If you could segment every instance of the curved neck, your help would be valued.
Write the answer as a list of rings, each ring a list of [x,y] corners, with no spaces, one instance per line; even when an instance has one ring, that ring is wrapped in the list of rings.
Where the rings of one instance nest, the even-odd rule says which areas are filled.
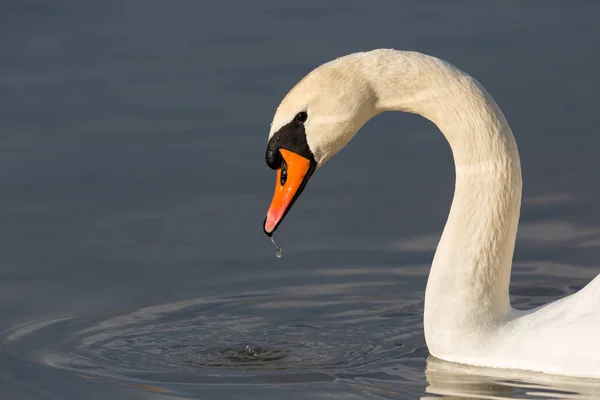
[[[456,174],[455,192],[449,216],[434,258],[426,290],[425,309],[425,332],[430,351],[436,355],[457,344],[454,338],[472,334],[478,334],[507,320],[511,311],[509,300],[509,282],[521,200],[521,171],[517,147],[511,130],[501,111],[492,98],[478,82],[460,70],[438,59],[417,53],[381,51],[379,56],[365,58],[363,71],[368,71],[363,78],[368,80],[376,98],[375,111],[399,110],[419,114],[435,123],[450,144],[454,158]]]

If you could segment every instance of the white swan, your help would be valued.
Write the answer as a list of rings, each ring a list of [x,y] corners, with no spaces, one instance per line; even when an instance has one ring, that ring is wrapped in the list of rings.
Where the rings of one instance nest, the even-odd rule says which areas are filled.
[[[435,123],[450,144],[454,157],[456,176],[455,191],[450,213],[434,257],[426,289],[424,320],[425,337],[430,353],[443,360],[480,366],[529,370],[562,375],[600,378],[600,275],[577,293],[531,311],[518,311],[511,308],[509,297],[509,282],[521,201],[521,170],[517,147],[510,127],[493,99],[475,79],[442,60],[418,53],[392,50],[376,50],[349,55],[324,64],[312,71],[289,92],[278,108],[271,126],[266,157],[268,166],[278,171],[275,193],[264,224],[265,233],[271,236],[304,187],[312,173],[346,145],[369,119],[384,111],[396,110],[419,114]]]

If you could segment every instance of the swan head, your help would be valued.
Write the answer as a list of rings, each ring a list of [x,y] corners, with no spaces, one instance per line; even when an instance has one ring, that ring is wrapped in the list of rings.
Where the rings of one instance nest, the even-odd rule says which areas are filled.
[[[266,154],[267,165],[277,171],[275,192],[264,223],[264,231],[269,237],[273,234],[303,190],[313,173],[335,154],[345,146],[358,131],[375,113],[375,97],[368,81],[361,76],[361,52],[353,55],[343,57],[318,67],[301,80],[285,97],[277,109],[270,130]]]

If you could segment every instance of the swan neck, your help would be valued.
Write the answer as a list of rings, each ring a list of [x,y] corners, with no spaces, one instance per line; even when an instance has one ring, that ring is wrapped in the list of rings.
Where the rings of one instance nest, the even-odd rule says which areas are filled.
[[[511,310],[509,299],[509,282],[521,200],[521,171],[517,147],[511,130],[503,114],[487,91],[473,78],[442,60],[416,53],[382,52],[369,67],[370,84],[375,95],[377,112],[396,110],[419,114],[432,121],[445,136],[452,149],[456,174],[455,190],[450,213],[435,255],[427,286],[425,302],[425,334],[431,353],[440,356],[450,348],[455,348],[457,338],[465,339],[465,335],[480,335],[488,328],[496,327],[509,317]]]

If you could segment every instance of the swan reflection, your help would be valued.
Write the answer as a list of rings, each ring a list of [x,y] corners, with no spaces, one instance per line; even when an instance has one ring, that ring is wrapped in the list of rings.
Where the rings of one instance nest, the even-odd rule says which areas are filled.
[[[592,379],[587,379],[545,374],[531,371],[501,369],[478,367],[448,362],[429,356],[425,372],[428,385],[425,390],[426,394],[422,399],[437,399],[441,397],[445,399],[537,399],[542,398],[565,399],[587,399],[600,397],[600,381]]]

